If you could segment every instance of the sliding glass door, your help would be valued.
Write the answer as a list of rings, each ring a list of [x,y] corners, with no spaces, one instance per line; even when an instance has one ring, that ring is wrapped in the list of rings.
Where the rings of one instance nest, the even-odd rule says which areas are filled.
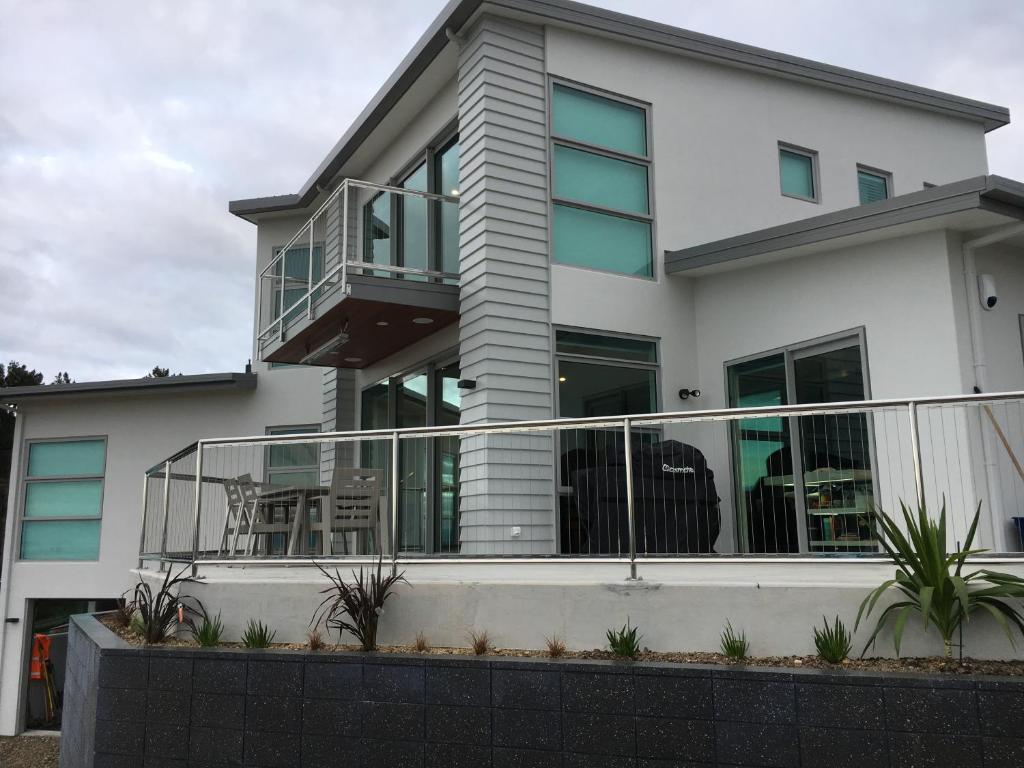
[[[869,423],[864,415],[851,413],[793,417],[772,416],[740,419],[733,427],[734,482],[737,492],[742,549],[752,552],[873,552],[877,546],[870,536],[868,515],[874,496]],[[730,407],[741,407],[825,403],[862,400],[868,397],[861,339],[855,337],[790,349],[728,366]]]
[[[459,462],[459,437],[403,438],[399,444],[398,490],[399,505],[398,540],[400,551],[428,553],[459,552],[458,502]],[[363,390],[361,429],[385,429],[457,425],[460,417],[460,398],[458,389],[459,367],[457,361],[443,365],[430,364],[418,371],[385,380]],[[390,441],[365,441],[362,456],[363,465],[388,471],[390,466]]]

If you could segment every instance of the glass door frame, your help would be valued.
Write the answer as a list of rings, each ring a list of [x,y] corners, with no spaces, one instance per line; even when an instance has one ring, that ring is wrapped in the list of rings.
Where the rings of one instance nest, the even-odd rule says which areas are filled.
[[[726,361],[723,366],[726,401],[732,408],[729,370],[735,365],[779,355],[783,357],[786,382],[786,401],[788,405],[798,405],[794,361],[856,346],[860,354],[864,399],[871,400],[870,376],[865,329],[861,327]],[[788,416],[788,420],[794,488],[794,504],[797,521],[798,555],[810,555],[807,513],[803,463],[804,442],[800,424],[801,416]],[[743,509],[743,520],[740,515],[740,501],[744,493],[739,467],[737,431],[738,421],[731,421],[730,473],[732,481],[739,550],[750,554],[750,543],[747,536],[747,510]],[[875,499],[879,498],[879,492],[873,420],[865,414],[872,479],[872,490]]]
[[[362,421],[362,399],[367,391],[386,382],[387,386],[387,426],[383,429],[396,429],[398,413],[398,395],[401,382],[412,376],[424,375],[427,381],[426,406],[426,426],[436,424],[438,399],[436,382],[438,371],[459,362],[458,354],[450,352],[427,362],[415,365],[367,385],[360,390],[360,429],[364,428]],[[426,499],[427,509],[423,525],[423,555],[433,555],[439,551],[438,524],[441,507],[440,469],[434,439],[426,439]],[[391,532],[396,546],[401,543],[401,530]],[[391,450],[387,454],[385,471],[391,473]],[[402,517],[400,513],[398,523],[401,528]],[[393,489],[394,494],[401,489]],[[458,505],[456,500],[456,514]],[[387,482],[390,486],[390,477]]]

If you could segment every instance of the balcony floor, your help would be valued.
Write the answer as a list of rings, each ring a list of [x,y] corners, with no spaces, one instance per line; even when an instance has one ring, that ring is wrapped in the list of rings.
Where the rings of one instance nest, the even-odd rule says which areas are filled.
[[[266,362],[308,364],[346,368],[363,368],[419,341],[458,320],[459,314],[459,286],[440,283],[350,274],[347,279],[350,292],[344,295],[337,287],[314,302],[314,317],[309,321],[304,312],[285,327],[284,340],[270,342],[263,348],[262,359]],[[311,359],[309,355],[343,333],[349,337],[347,341]]]

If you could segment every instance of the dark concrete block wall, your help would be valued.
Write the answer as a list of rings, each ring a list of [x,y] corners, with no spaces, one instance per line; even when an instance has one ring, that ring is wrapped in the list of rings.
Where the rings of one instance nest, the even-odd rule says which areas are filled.
[[[69,666],[68,718],[62,745],[61,768],[212,768],[216,766],[252,766],[256,768],[612,768],[944,768],[1018,768],[1024,765],[1024,680],[766,670],[699,666],[530,660],[226,650],[144,649],[127,646],[89,617],[75,617]]]

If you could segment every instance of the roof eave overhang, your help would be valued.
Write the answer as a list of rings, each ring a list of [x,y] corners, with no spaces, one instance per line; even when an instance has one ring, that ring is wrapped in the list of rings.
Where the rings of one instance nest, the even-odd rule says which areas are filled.
[[[754,264],[754,257],[775,255],[871,232],[886,230],[973,211],[982,211],[1017,220],[1024,220],[1024,184],[997,176],[981,176],[866,205],[862,205],[745,234],[665,253],[665,269],[667,274],[695,274],[713,267],[734,266],[747,262]]]
[[[685,55],[764,72],[864,96],[901,103],[981,123],[987,132],[1010,122],[1007,108],[763,49],[565,0],[451,0],[378,92],[296,194],[236,200],[229,203],[229,212],[250,221],[258,215],[304,209],[330,184],[342,166],[410,88],[449,42],[446,30],[459,31],[482,7],[515,17],[536,19],[541,22],[583,29],[597,34],[621,37],[646,46],[654,45]]]

